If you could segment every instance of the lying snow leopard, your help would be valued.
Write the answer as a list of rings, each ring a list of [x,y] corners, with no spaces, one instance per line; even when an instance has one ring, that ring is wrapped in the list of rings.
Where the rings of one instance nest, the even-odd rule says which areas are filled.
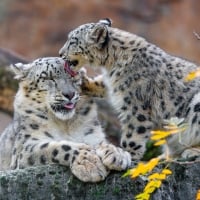
[[[108,95],[111,102],[118,112],[122,128],[121,146],[132,154],[132,159],[141,159],[145,151],[145,145],[150,135],[150,131],[154,129],[161,129],[164,120],[172,117],[185,118],[185,122],[188,123],[188,129],[182,133],[180,142],[178,133],[169,139],[168,144],[171,156],[189,156],[194,153],[200,154],[199,150],[192,148],[200,145],[200,95],[199,91],[200,85],[200,79],[196,79],[191,82],[185,82],[184,79],[189,72],[196,69],[197,65],[177,57],[171,56],[156,46],[148,42],[143,38],[125,31],[111,27],[111,22],[108,18],[95,23],[90,23],[82,25],[69,33],[68,39],[59,52],[60,56],[64,59],[69,61],[68,71],[73,73],[84,65],[105,67],[108,73],[95,79],[88,79],[85,77],[83,88],[88,94],[98,96],[104,96],[106,93],[104,88],[106,83],[108,90]]]
[[[36,60],[29,64],[17,64],[12,67],[19,82],[19,89],[16,95],[14,103],[14,117],[13,121],[0,136],[0,170],[23,168],[35,165],[41,165],[55,163],[70,167],[73,174],[81,180],[87,182],[95,182],[104,180],[110,170],[123,170],[130,166],[131,160],[130,154],[117,147],[107,142],[100,124],[97,117],[97,111],[96,106],[92,99],[80,93],[79,82],[71,78],[69,74],[65,72],[64,66],[65,62],[61,58],[52,57],[48,58],[41,58]]]

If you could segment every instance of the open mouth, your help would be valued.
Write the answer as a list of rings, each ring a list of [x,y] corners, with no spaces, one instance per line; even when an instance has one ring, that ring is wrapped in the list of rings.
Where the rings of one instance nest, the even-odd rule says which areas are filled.
[[[62,103],[55,103],[50,105],[52,112],[56,117],[57,118],[61,120],[68,120],[72,118],[74,116],[75,112],[76,103],[68,102],[69,103],[64,102]]]
[[[73,77],[77,75],[78,73],[73,70],[72,71],[72,67],[77,65],[78,63],[79,62],[75,60],[73,61],[65,61],[65,65],[64,68],[68,74],[69,74]]]
[[[69,104],[65,104],[64,106],[67,110],[71,110],[75,108],[75,104],[71,103],[67,103]]]
[[[59,112],[66,113],[71,111],[75,108],[75,104],[70,102],[71,103],[61,104],[55,104],[51,105],[52,110],[56,111],[54,112]]]

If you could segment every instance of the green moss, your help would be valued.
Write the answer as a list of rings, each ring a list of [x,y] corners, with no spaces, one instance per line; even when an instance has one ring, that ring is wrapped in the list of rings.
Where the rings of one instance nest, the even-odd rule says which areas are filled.
[[[55,175],[56,173],[56,171],[50,170],[49,173],[51,175]]]
[[[38,180],[37,183],[40,187],[41,186],[43,185],[43,181],[42,180]]]
[[[9,180],[8,177],[5,176],[1,176],[0,179],[0,185],[4,187],[8,187]]]
[[[154,141],[150,140],[146,143],[146,150],[144,155],[142,159],[143,161],[147,161],[151,159],[152,158],[156,157],[161,154],[162,150],[161,152],[161,147],[154,146]]]
[[[41,179],[45,177],[46,176],[45,173],[40,173],[36,175],[37,180],[38,179]]]
[[[54,183],[50,186],[52,197],[53,195],[54,199],[63,199],[64,196],[66,196],[65,192],[62,187],[63,187],[61,183],[58,181],[54,181]]]
[[[96,185],[96,187],[92,186],[94,187],[91,187],[91,195],[92,199],[97,200],[103,199],[104,195],[105,197],[106,192],[106,188],[104,184],[105,183],[101,183],[101,184]]]
[[[113,188],[113,194],[115,195],[119,195],[120,193],[120,188],[117,186]]]

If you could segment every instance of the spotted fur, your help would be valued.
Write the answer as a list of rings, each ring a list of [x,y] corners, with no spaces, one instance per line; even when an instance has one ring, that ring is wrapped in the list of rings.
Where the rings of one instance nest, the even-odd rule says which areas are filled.
[[[101,85],[107,85],[109,99],[118,112],[122,128],[121,146],[132,154],[132,158],[137,159],[141,159],[145,150],[145,146],[146,142],[149,138],[151,129],[162,129],[163,121],[172,117],[185,118],[185,122],[188,123],[188,129],[181,134],[181,142],[178,138],[178,135],[170,138],[168,142],[169,149],[172,156],[180,156],[186,149],[198,146],[200,143],[200,95],[199,91],[200,85],[199,77],[191,82],[185,82],[184,77],[190,72],[197,69],[197,65],[193,63],[177,57],[171,56],[158,47],[148,42],[143,38],[133,34],[110,26],[110,21],[101,20],[97,23],[91,23],[82,25],[69,33],[68,39],[59,52],[62,57],[68,60],[72,63],[71,68],[75,70],[79,69],[82,65],[89,65],[93,67],[99,66],[106,68],[107,74],[97,78],[97,80],[88,78],[84,81],[83,88],[90,94],[97,96],[104,96],[106,91],[101,90]]]
[[[19,82],[19,89],[16,95],[14,103],[14,117],[13,121],[0,136],[0,170],[24,168],[29,166],[49,164],[54,163],[70,167],[74,175],[83,181],[97,182],[105,179],[111,169],[120,170],[126,169],[130,165],[131,159],[129,153],[107,142],[103,131],[97,118],[97,111],[96,106],[92,99],[80,93],[81,92],[78,81],[70,77],[64,70],[64,61],[60,58],[41,58],[29,64],[17,64],[12,67]]]

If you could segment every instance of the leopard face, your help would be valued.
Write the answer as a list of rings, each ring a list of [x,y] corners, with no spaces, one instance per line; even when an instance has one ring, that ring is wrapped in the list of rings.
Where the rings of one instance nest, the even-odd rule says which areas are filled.
[[[67,73],[66,73],[64,68],[65,62],[60,58],[43,58],[35,61],[29,64],[24,65],[20,63],[13,66],[13,68],[16,74],[16,78],[20,79],[20,85],[25,93],[25,95],[21,95],[22,96],[30,101],[33,101],[33,104],[39,104],[35,106],[39,107],[44,104],[48,111],[49,109],[53,115],[59,119],[66,120],[72,118],[75,113],[77,103],[80,98],[79,93],[79,89],[77,85],[73,83],[71,76]],[[24,99],[18,98],[17,105]]]
[[[108,31],[109,26],[111,26],[111,21],[108,19],[104,19],[106,20],[101,20],[97,23],[91,23],[82,25],[70,32],[68,36],[68,39],[64,45],[60,50],[59,53],[62,58],[66,60],[70,63],[70,69],[76,71],[85,65],[100,66],[104,65],[105,59],[107,55],[107,51],[106,47],[108,42],[109,42]]]

